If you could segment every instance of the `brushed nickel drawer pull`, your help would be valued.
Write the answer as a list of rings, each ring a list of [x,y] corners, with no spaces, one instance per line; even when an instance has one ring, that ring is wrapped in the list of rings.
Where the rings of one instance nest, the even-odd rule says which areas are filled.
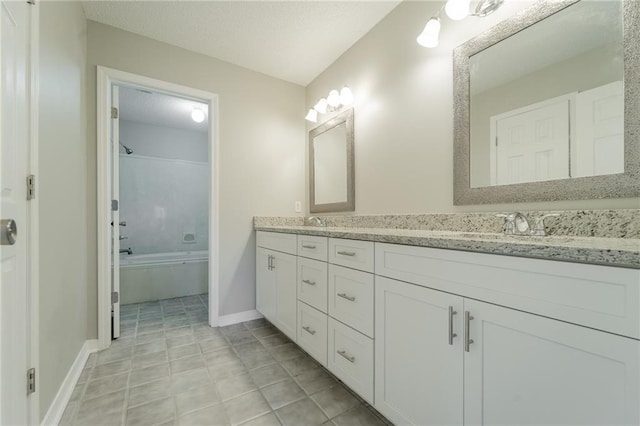
[[[336,253],[339,255],[349,256],[352,257],[356,256],[356,254],[355,252],[339,251]]]
[[[347,355],[347,354],[345,350],[338,350],[337,353],[348,361],[352,363],[355,363],[355,357]]]
[[[302,282],[309,285],[313,286],[317,284],[315,283],[317,282],[313,281],[307,279],[303,279]]]
[[[449,345],[453,345],[453,338],[457,337],[457,334],[453,332],[453,316],[457,314],[457,312],[453,310],[453,306],[449,306],[448,310],[449,312],[449,320],[448,325],[449,331],[448,342],[449,340]]]
[[[470,344],[474,343],[474,342],[470,337],[470,321],[474,319],[474,317],[470,315],[470,311],[465,311],[464,316],[465,328],[464,326],[465,342],[464,344],[465,348],[465,352],[469,352],[470,350]]]
[[[307,245],[303,244],[302,247],[302,248],[311,249],[315,249],[317,248],[316,245]]]
[[[353,302],[357,299],[353,296],[349,296],[345,293],[339,293],[336,295],[342,298],[343,298],[352,302]]]
[[[310,334],[313,335],[317,334],[316,333],[316,331],[312,329],[308,326],[304,326],[301,328]]]

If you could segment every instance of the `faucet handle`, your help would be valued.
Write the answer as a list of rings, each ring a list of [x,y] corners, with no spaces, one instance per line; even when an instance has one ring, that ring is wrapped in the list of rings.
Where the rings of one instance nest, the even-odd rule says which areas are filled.
[[[504,213],[496,214],[496,218],[497,217],[505,218],[505,234],[508,235],[514,235],[516,232],[516,225],[515,223],[516,213],[510,212],[512,213]]]
[[[546,214],[538,218],[535,223],[531,231],[531,235],[538,236],[547,236],[546,229],[544,222],[544,219],[550,217],[554,217],[561,216],[557,213],[549,213],[551,214]]]

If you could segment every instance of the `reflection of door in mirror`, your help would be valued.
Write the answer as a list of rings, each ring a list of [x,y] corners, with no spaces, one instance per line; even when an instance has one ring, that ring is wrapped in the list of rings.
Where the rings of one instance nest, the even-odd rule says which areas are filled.
[[[624,173],[624,104],[623,85],[622,80],[576,94],[576,132],[575,143],[572,148],[572,177],[594,176],[620,173]]]
[[[347,201],[347,145],[346,147],[347,134],[346,123],[344,122],[315,137],[313,141],[314,156],[315,190],[315,200],[316,204],[323,204],[345,202]]]
[[[557,99],[552,101],[534,105],[523,109],[492,117],[491,122],[492,133],[495,133],[495,155],[491,155],[491,168],[492,184],[500,185],[568,178],[569,174],[569,99]]]

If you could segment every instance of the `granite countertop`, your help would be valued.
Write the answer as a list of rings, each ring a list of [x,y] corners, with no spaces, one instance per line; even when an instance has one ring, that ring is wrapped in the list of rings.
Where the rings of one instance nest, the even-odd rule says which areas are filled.
[[[508,236],[501,233],[481,232],[460,232],[441,230],[424,230],[385,228],[341,227],[320,227],[297,225],[255,223],[255,230],[331,237],[437,248],[534,258],[604,265],[640,269],[640,238],[612,238],[568,235],[536,237],[530,236]]]

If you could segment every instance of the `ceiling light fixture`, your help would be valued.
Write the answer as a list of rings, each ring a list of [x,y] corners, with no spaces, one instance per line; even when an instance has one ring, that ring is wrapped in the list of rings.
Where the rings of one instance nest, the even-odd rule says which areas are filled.
[[[468,16],[483,17],[488,16],[497,10],[504,2],[504,0],[480,0],[477,5],[474,13],[469,14],[470,0],[448,0],[441,8],[436,15],[432,16],[427,22],[422,32],[416,39],[417,43],[428,48],[433,48],[437,46],[439,41],[439,35],[441,27],[440,19],[440,15],[444,9],[448,17],[453,20],[462,20]]]
[[[194,122],[199,123],[203,122],[205,119],[205,115],[204,111],[198,108],[194,108],[191,113],[191,117]]]
[[[321,98],[308,112],[305,118],[308,121],[316,123],[318,118],[318,114],[325,114],[329,112],[334,112],[339,111],[342,107],[350,105],[354,102],[354,97],[352,92],[348,86],[343,86],[339,93],[336,89],[331,90],[326,98]]]

